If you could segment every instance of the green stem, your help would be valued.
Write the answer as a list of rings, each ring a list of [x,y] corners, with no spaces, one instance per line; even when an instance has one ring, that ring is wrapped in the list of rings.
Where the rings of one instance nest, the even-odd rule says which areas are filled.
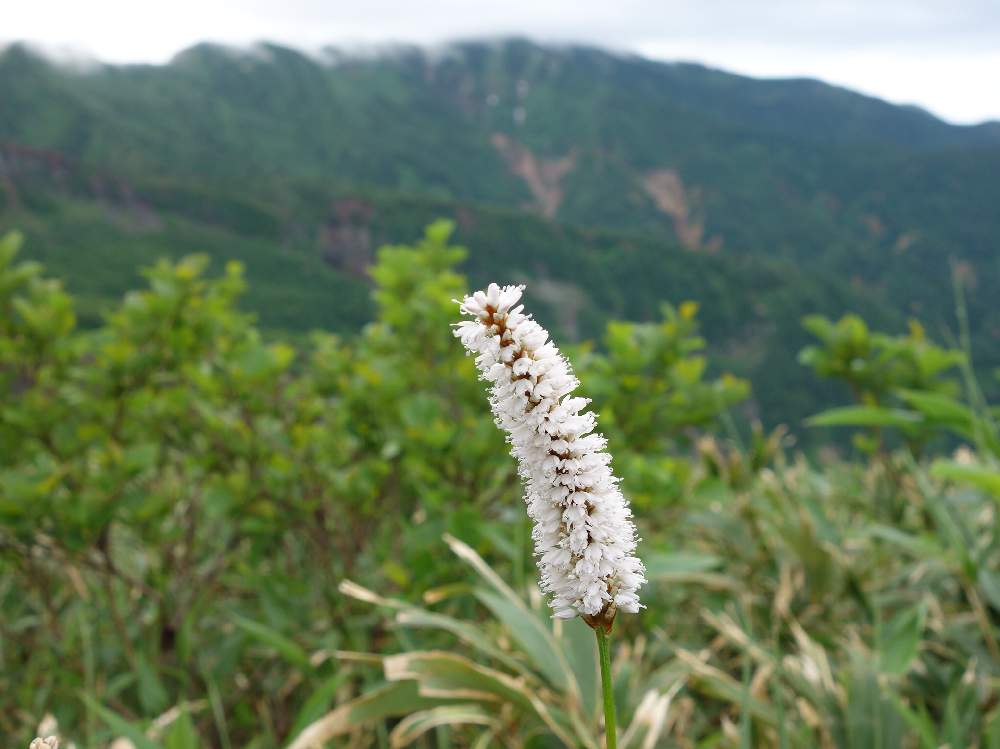
[[[600,664],[604,709],[606,740],[606,749],[616,749],[617,744],[615,708],[612,685],[611,662],[608,634],[600,624],[595,629],[600,657]]]

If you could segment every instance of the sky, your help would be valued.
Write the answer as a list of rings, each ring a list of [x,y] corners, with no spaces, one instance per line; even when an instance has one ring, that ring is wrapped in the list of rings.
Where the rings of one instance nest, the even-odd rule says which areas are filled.
[[[951,122],[968,123],[1000,118],[1000,0],[621,0],[594,2],[587,0],[411,0],[225,0],[0,0],[3,9],[0,41],[26,40],[71,57],[94,57],[105,62],[165,62],[179,50],[203,40],[244,46],[264,39],[308,50],[324,46],[401,42],[431,45],[459,38],[519,35],[542,41],[586,43],[658,59],[693,61],[758,77],[814,77],[898,103],[916,104]]]

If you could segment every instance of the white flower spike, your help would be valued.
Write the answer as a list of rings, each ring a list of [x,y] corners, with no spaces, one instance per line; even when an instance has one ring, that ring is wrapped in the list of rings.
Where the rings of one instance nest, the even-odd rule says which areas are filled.
[[[578,384],[569,363],[548,338],[548,333],[518,305],[524,287],[490,285],[486,291],[477,291],[459,304],[462,313],[472,318],[457,324],[455,334],[474,356],[482,378],[490,383],[490,402],[498,426],[506,431],[526,487],[525,499],[529,516],[534,522],[533,538],[543,591],[551,596],[550,604],[558,618],[583,617],[591,626],[609,629],[617,611],[636,613],[641,607],[637,592],[645,581],[643,564],[635,555],[637,536],[630,509],[612,473],[604,436],[595,432],[595,414],[584,410],[590,400],[572,395]]]

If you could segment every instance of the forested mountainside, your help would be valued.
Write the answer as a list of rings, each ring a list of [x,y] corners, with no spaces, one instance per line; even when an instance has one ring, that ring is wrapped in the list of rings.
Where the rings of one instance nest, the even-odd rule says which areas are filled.
[[[84,313],[95,317],[108,299],[133,286],[137,269],[159,256],[198,252],[246,262],[252,292],[248,301],[266,327],[298,331],[320,326],[349,334],[370,317],[366,268],[381,243],[410,241],[436,216],[454,219],[457,240],[469,247],[469,278],[527,281],[546,299],[545,321],[569,337],[598,339],[607,318],[656,319],[661,301],[697,300],[715,365],[752,378],[757,410],[767,423],[796,422],[827,404],[827,394],[795,361],[807,338],[799,323],[803,314],[857,311],[881,329],[901,330],[913,315],[938,339],[956,331],[953,275],[965,284],[976,361],[984,372],[1000,364],[1000,316],[990,298],[1000,279],[995,239],[1000,228],[1000,123],[955,127],[913,107],[900,107],[811,80],[760,81],[689,64],[667,64],[580,47],[550,47],[516,40],[458,44],[437,50],[399,49],[363,55],[330,50],[314,57],[270,44],[243,51],[200,44],[164,66],[61,67],[17,44],[0,53],[0,229],[19,228],[27,235],[26,249],[81,295]]]

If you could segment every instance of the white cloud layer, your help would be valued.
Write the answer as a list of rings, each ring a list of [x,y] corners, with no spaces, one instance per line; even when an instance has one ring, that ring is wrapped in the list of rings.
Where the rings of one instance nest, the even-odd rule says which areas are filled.
[[[638,52],[654,58],[692,60],[760,77],[812,76],[900,103],[915,103],[954,123],[1000,119],[1000,2],[993,0],[774,0],[765,3],[742,0],[617,0],[613,2],[589,2],[585,0],[426,0],[405,2],[401,0],[133,0],[32,0],[0,0],[4,6],[0,39],[32,41],[113,62],[162,62],[187,45],[206,40],[237,44],[268,40],[304,48],[344,43],[397,41],[430,44],[457,38],[517,34],[551,41],[573,41]]]

